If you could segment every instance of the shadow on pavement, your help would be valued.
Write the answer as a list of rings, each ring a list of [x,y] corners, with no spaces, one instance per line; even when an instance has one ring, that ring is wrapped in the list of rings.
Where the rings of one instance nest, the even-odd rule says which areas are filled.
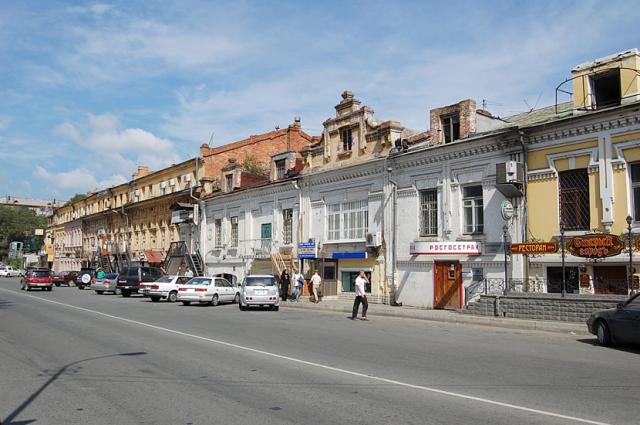
[[[10,301],[4,299],[0,299],[0,309],[3,309],[11,307],[14,303]]]
[[[640,346],[628,344],[621,344],[617,345],[608,347],[601,347],[603,348],[626,352],[636,354],[640,354]],[[575,341],[594,346],[600,347],[597,343],[597,339],[595,338],[590,338],[578,339]]]
[[[2,421],[0,421],[0,425],[17,425],[28,424],[36,421],[36,419],[32,419],[16,421],[13,421],[18,415],[34,402],[37,397],[50,385],[56,381],[61,376],[71,367],[84,362],[107,358],[122,356],[131,356],[146,355],[146,352],[130,352],[128,353],[119,353],[94,357],[83,359],[69,363],[63,366],[55,373],[39,388],[34,392],[13,411]]]

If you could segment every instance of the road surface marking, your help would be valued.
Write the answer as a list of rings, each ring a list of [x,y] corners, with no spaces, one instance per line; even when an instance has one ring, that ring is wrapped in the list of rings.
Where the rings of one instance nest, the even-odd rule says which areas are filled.
[[[404,382],[348,370],[274,353],[206,337],[179,331],[113,315],[32,295],[9,290],[5,288],[0,288],[3,291],[54,304],[137,325],[161,331],[208,342],[244,351],[262,355],[339,373],[394,385],[438,394],[516,410],[583,423],[597,425],[611,425],[607,423],[526,407],[463,394]]]

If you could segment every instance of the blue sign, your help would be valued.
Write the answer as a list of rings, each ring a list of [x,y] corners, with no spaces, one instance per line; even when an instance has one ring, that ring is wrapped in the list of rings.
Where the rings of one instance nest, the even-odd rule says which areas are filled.
[[[366,259],[367,257],[367,252],[334,252],[332,258],[335,259]]]
[[[317,258],[317,246],[315,242],[306,242],[298,244],[298,259],[313,259]]]

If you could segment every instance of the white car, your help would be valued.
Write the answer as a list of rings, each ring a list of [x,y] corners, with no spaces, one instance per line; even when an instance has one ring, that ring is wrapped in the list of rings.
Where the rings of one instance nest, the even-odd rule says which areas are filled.
[[[188,282],[193,277],[170,275],[166,275],[161,277],[154,282],[148,282],[140,285],[140,291],[145,295],[149,296],[152,302],[157,302],[162,299],[166,299],[169,302],[173,302],[177,301],[179,288]]]
[[[177,300],[182,302],[185,306],[195,302],[212,305],[216,305],[220,302],[230,302],[237,303],[240,297],[239,288],[234,286],[224,278],[216,277],[195,277],[190,279],[187,283],[178,288],[178,295]]]
[[[23,275],[24,273],[22,270],[16,269],[11,266],[0,266],[0,276],[3,277],[19,277]]]
[[[274,276],[268,275],[248,275],[243,280],[241,288],[241,295],[239,305],[240,310],[244,310],[251,306],[258,306],[262,307],[266,306],[274,310],[279,310],[279,295],[278,284]]]

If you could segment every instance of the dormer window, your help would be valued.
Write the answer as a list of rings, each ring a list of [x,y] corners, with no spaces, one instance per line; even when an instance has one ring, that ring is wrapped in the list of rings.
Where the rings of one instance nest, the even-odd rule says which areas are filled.
[[[459,114],[456,113],[442,118],[442,123],[444,139],[444,143],[450,143],[456,140],[460,140],[460,125]]]
[[[226,175],[225,176],[225,191],[228,192],[232,191],[233,189],[233,174],[228,174]]]
[[[590,81],[592,97],[592,105],[595,109],[620,105],[621,99],[621,94],[620,69],[613,69],[605,72],[598,73],[590,77]]]
[[[284,179],[286,175],[286,161],[285,159],[282,159],[275,161],[276,173],[276,179],[281,180],[279,179]]]
[[[345,127],[340,130],[340,135],[342,146],[342,150],[345,151],[351,151],[353,142],[352,139],[352,132],[351,128]]]

